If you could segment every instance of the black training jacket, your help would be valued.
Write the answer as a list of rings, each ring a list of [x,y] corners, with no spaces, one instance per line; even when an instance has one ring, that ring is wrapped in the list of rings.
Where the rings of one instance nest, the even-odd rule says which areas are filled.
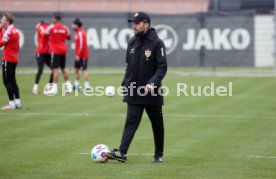
[[[167,70],[167,64],[166,49],[164,44],[162,40],[158,36],[154,28],[150,28],[146,33],[140,34],[133,37],[129,40],[127,49],[126,58],[126,63],[127,65],[125,75],[122,84],[122,86],[128,87],[128,92],[123,101],[129,103],[134,104],[157,105],[163,105],[163,99],[162,92],[158,94],[158,90],[161,86],[161,82],[166,74]],[[140,86],[140,92],[144,95],[145,91],[143,87],[148,84],[152,84],[157,87],[154,91],[154,94],[149,93],[144,96],[137,95],[137,90]],[[131,95],[130,89],[130,85],[132,82],[136,87]]]

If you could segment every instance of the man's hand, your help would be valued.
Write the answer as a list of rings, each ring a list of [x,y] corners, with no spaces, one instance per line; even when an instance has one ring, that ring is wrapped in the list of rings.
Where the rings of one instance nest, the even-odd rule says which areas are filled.
[[[148,92],[150,92],[154,90],[154,86],[151,84],[147,84],[145,87],[145,91]]]
[[[75,57],[77,61],[80,61],[80,58],[81,57],[77,56]]]

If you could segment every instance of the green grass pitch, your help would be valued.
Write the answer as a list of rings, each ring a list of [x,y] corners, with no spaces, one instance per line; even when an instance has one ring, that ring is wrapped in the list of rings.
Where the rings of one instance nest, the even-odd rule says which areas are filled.
[[[34,95],[31,92],[34,78],[34,74],[18,74],[17,77],[21,92],[23,109],[14,111],[0,111],[0,178],[116,178],[227,178],[276,178],[276,80],[272,77],[206,77],[167,75],[163,84],[170,87],[170,95],[165,97],[164,115],[165,125],[165,162],[161,164],[151,164],[153,149],[153,138],[150,123],[145,113],[129,151],[128,160],[124,165],[111,160],[104,164],[97,164],[92,161],[89,154],[93,146],[99,143],[105,144],[112,148],[118,148],[125,119],[126,104],[122,103],[122,97],[97,97],[93,96],[89,97],[82,95],[77,97],[71,94],[64,97],[60,95],[49,97],[42,94]],[[233,97],[194,97],[176,96],[176,82],[184,82],[190,85],[207,85],[213,81],[218,85],[225,85],[229,82],[233,82]],[[91,75],[91,86],[101,85],[105,86],[110,85],[118,86],[121,82],[122,74]],[[0,106],[7,104],[7,96],[1,80],[0,89]],[[44,75],[40,84],[45,84],[49,75]]]

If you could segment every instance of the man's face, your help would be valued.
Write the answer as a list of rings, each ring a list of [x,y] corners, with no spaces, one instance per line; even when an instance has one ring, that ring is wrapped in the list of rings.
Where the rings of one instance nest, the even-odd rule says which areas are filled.
[[[9,26],[9,22],[7,20],[5,16],[3,16],[1,20],[2,27],[5,29]]]
[[[146,32],[148,30],[149,26],[149,24],[142,21],[138,23],[133,23],[132,27],[134,31],[134,35],[135,34],[142,32]]]
[[[73,23],[72,26],[71,26],[74,31],[75,31],[79,28],[78,27],[77,25]]]
[[[52,23],[55,24],[59,22],[59,20],[57,18],[53,17],[52,19]]]

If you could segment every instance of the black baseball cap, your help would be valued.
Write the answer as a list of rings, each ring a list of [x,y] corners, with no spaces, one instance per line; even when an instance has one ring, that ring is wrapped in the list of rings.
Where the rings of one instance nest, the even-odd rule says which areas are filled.
[[[148,14],[144,12],[137,12],[136,14],[135,12],[133,19],[128,20],[128,22],[138,23],[142,21],[150,24],[151,22],[151,20]]]

